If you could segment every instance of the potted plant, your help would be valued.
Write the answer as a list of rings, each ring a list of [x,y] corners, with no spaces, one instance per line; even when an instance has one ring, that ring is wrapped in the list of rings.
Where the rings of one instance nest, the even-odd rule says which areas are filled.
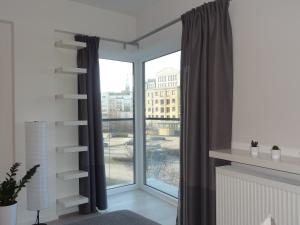
[[[251,143],[250,151],[252,156],[257,157],[259,153],[259,150],[258,141],[256,141],[252,140]]]
[[[4,181],[0,183],[0,225],[16,225],[17,198],[19,193],[26,185],[30,180],[36,172],[36,171],[39,166],[38,164],[26,172],[25,176],[18,181],[17,182],[16,177],[20,163],[14,163],[11,167],[9,172],[7,174],[6,172],[6,177]]]
[[[281,152],[280,148],[276,145],[274,145],[271,150],[271,155],[273,160],[279,160],[281,157]]]

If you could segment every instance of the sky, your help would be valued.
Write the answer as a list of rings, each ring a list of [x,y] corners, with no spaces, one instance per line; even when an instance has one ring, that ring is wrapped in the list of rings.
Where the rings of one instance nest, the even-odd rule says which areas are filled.
[[[123,90],[125,90],[126,81],[128,78],[128,82],[131,90],[132,90],[133,84],[133,63],[119,61],[103,59],[99,59],[100,73],[100,78],[101,92],[119,92]]]
[[[161,70],[165,68],[173,68],[178,70],[179,72],[180,68],[180,56],[181,52],[180,51],[164,56],[145,62],[145,80],[155,78],[156,74]]]
[[[99,59],[100,74],[101,92],[119,92],[126,89],[125,88],[127,78],[131,91],[133,86],[133,63],[104,59]],[[161,70],[165,68],[172,68],[180,70],[180,57],[181,51],[164,56],[145,62],[145,80],[155,78],[155,75]]]

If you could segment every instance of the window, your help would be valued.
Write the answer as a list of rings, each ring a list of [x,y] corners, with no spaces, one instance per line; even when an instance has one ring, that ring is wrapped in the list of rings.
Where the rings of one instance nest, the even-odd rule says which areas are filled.
[[[173,111],[171,119],[170,106],[171,99],[161,100],[160,101],[160,112],[156,111],[155,118],[145,115],[145,151],[144,157],[145,161],[145,184],[158,190],[176,197],[178,193],[179,177],[179,151],[180,129],[180,123],[179,112],[177,115]],[[156,80],[157,84],[156,86],[150,88],[145,85],[145,94],[148,91],[158,91],[160,94],[160,98],[171,94],[175,87],[179,89],[179,81],[177,77],[179,78],[180,64],[180,52],[176,52],[171,54],[148,61],[144,62],[144,82],[146,83],[150,80]],[[175,106],[175,100],[179,107],[180,101],[180,95],[172,96],[172,106]],[[147,95],[145,95],[145,103],[147,100]],[[158,101],[158,96],[154,101]],[[164,114],[168,112],[168,116]],[[163,81],[165,83],[159,83]],[[145,114],[147,108],[145,108]]]
[[[102,102],[102,120],[104,144],[105,164],[107,184],[108,188],[118,187],[135,183],[134,164],[134,158],[135,152],[134,141],[135,137],[134,130],[134,102],[133,79],[133,64],[134,63],[103,59],[99,59],[100,69],[101,96]],[[149,98],[151,93],[146,93]]]

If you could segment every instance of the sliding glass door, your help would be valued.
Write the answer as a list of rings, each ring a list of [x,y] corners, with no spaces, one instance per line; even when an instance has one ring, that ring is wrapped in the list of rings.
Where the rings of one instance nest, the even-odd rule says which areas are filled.
[[[113,60],[99,59],[100,69],[101,96],[102,110],[102,118],[105,158],[106,176],[108,188],[118,187],[135,183],[134,162],[134,157],[135,153],[134,148],[135,139],[134,130],[134,99],[133,76],[133,63]]]
[[[180,51],[144,62],[144,84],[145,106],[144,110],[145,118],[144,140],[145,146],[144,158],[145,162],[145,184],[158,190],[173,196],[177,198],[179,181],[179,155],[180,133]]]

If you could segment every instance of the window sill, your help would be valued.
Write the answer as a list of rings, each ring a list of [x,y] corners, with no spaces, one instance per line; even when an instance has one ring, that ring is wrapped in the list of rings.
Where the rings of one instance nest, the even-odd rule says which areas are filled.
[[[295,157],[286,156],[282,155],[280,160],[272,160],[271,158],[271,154],[269,153],[260,152],[258,157],[253,157],[251,156],[249,151],[243,150],[229,149],[226,149],[222,150],[214,150],[209,152],[209,156],[212,158],[227,160],[228,161],[240,163],[255,166],[270,169],[296,174],[300,174],[300,159]]]

